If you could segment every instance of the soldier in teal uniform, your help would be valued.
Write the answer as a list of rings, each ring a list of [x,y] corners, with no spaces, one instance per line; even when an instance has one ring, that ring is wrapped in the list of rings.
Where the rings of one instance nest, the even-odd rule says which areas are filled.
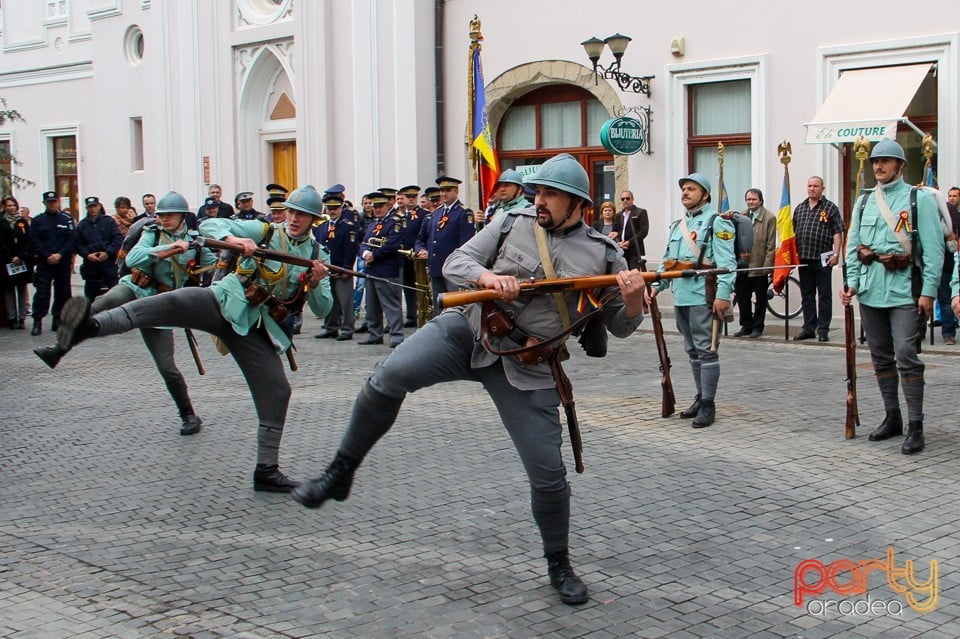
[[[840,294],[843,305],[850,305],[855,295],[859,300],[862,323],[885,411],[885,419],[867,436],[870,441],[879,441],[903,434],[903,422],[899,402],[898,380],[902,385],[908,412],[908,432],[901,448],[902,454],[914,454],[924,448],[923,413],[924,364],[918,357],[918,329],[923,317],[930,317],[939,286],[944,252],[944,241],[934,196],[921,189],[916,190],[917,220],[915,229],[911,208],[911,186],[904,182],[902,173],[906,160],[902,147],[893,140],[883,139],[875,145],[870,156],[877,183],[877,188],[861,195],[854,210],[848,234],[845,270],[848,288]],[[921,267],[918,291],[912,286],[912,271]],[[917,243],[910,242],[915,230]]]
[[[65,313],[58,337],[61,348],[68,350],[86,338],[101,337],[143,327],[176,326],[201,330],[217,337],[221,346],[232,354],[248,383],[259,421],[257,463],[253,478],[254,491],[288,492],[298,485],[281,472],[278,465],[279,449],[291,392],[279,355],[291,348],[291,339],[282,326],[287,314],[299,311],[306,301],[315,314],[325,316],[333,303],[325,263],[329,254],[314,240],[311,230],[313,220],[322,215],[321,197],[309,184],[292,192],[286,201],[287,219],[282,225],[218,218],[205,219],[200,228],[201,235],[230,242],[243,249],[235,271],[206,288],[191,287],[134,301],[109,311],[93,314],[85,300],[76,299]],[[310,269],[252,256],[258,247],[311,259]]]
[[[679,414],[684,418],[693,418],[692,427],[697,428],[707,427],[715,421],[715,396],[720,376],[719,352],[712,350],[712,329],[714,318],[722,318],[730,306],[729,300],[735,282],[735,272],[716,276],[715,284],[702,277],[662,280],[651,285],[647,294],[650,301],[661,291],[670,286],[673,295],[677,326],[684,339],[684,348],[689,358],[697,393],[693,405]],[[698,172],[679,179],[682,202],[686,210],[684,216],[671,226],[669,240],[657,272],[702,268],[737,268],[733,245],[735,227],[732,222],[717,215],[710,203],[710,184],[706,177]]]
[[[126,256],[126,264],[131,270],[120,282],[91,304],[91,313],[97,313],[118,307],[128,302],[188,286],[198,286],[201,272],[212,267],[217,261],[216,255],[207,248],[187,245],[199,234],[187,228],[186,219],[191,212],[186,199],[171,190],[159,200],[155,222],[148,222],[139,233],[139,239]],[[141,327],[141,335],[181,416],[180,435],[191,435],[200,431],[203,421],[195,413],[183,375],[176,365],[173,333],[171,329]],[[67,351],[56,345],[34,349],[35,353],[53,369]]]
[[[489,224],[499,214],[509,212],[516,209],[527,208],[529,204],[524,196],[523,181],[519,173],[513,169],[506,169],[500,175],[497,182],[494,186],[494,195],[497,200],[496,205],[485,215],[484,224]]]

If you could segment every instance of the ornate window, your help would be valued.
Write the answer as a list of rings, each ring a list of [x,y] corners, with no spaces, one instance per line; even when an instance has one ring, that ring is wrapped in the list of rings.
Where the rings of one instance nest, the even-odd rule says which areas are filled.
[[[69,5],[68,0],[46,0],[47,9],[46,12],[46,20],[49,21],[65,19],[69,16]]]
[[[741,210],[743,193],[751,186],[751,80],[729,80],[688,85],[688,166],[694,171],[704,173],[714,185],[714,207],[720,207],[717,179],[719,170],[717,155],[719,141],[724,144],[724,183],[732,210]]]

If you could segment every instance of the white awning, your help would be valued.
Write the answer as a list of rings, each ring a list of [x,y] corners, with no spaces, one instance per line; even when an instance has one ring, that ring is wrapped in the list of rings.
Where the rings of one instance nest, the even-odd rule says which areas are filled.
[[[836,144],[855,141],[858,137],[863,136],[872,142],[885,138],[895,139],[898,122],[907,120],[902,117],[930,68],[930,63],[913,65],[849,70],[843,73],[811,122],[804,125],[807,129],[806,144]]]

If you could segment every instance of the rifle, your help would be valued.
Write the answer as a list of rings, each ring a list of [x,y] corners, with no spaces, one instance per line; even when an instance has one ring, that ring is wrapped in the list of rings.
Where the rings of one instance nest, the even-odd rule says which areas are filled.
[[[197,367],[198,372],[201,376],[205,374],[205,370],[201,360],[198,348],[198,342],[196,337],[190,328],[185,328],[184,330],[190,350]]]
[[[618,286],[616,274],[586,276],[538,280],[533,279],[520,281],[520,294],[538,295]],[[735,269],[720,268],[708,269],[689,269],[659,272],[641,272],[640,274],[647,283],[671,279],[698,277],[759,270],[765,271],[778,268],[796,268],[797,265],[788,266],[758,267]],[[500,291],[493,289],[472,289],[439,294],[440,306],[446,308],[501,299]]]
[[[662,375],[661,382],[662,399],[661,412],[663,418],[671,416],[675,411],[675,395],[670,375],[671,364],[666,345],[662,322],[662,317],[657,300],[653,299],[650,304],[649,311],[657,347],[659,359],[659,368]]]
[[[846,364],[846,404],[845,439],[853,439],[856,434],[856,429],[859,425],[859,419],[856,380],[856,339],[854,325],[854,312],[852,303],[844,307],[845,348]],[[848,288],[846,284],[846,275],[844,272],[844,289]]]
[[[308,268],[312,268],[312,260],[283,252],[257,247],[253,253],[253,257],[261,258]],[[379,281],[397,287],[417,291],[422,290],[416,287],[404,285],[386,278],[371,275],[335,265],[324,263],[327,269],[332,272],[349,275],[375,281]],[[215,249],[231,250],[243,254],[243,247],[229,242],[201,236],[193,240],[200,245]]]

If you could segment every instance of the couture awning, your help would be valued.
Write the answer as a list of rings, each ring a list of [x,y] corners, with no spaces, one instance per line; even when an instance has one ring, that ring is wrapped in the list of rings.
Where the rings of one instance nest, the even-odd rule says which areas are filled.
[[[807,129],[806,143],[837,144],[854,141],[862,135],[872,142],[885,138],[895,139],[898,121],[910,123],[903,115],[930,68],[930,63],[913,65],[848,70],[843,73],[811,122],[804,125]]]

